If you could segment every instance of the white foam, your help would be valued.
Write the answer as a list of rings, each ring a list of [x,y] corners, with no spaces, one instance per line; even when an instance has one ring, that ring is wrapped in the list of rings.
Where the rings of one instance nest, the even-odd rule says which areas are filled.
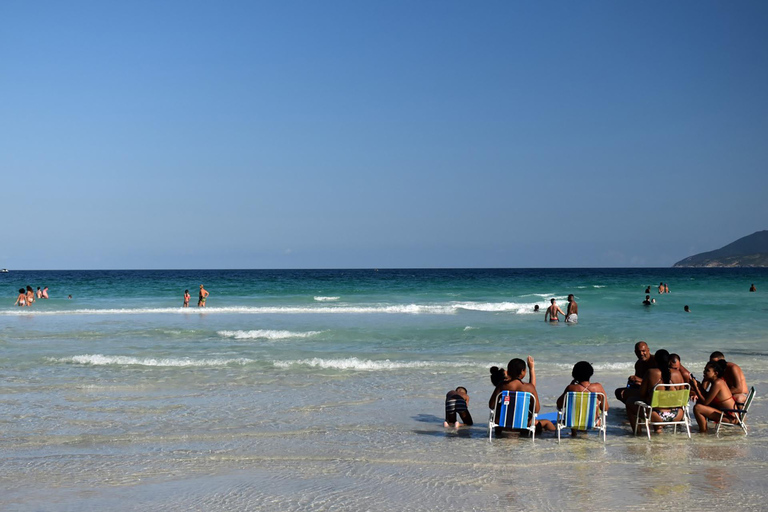
[[[478,329],[475,327],[469,326],[467,326],[462,330],[467,331]]]
[[[277,340],[295,338],[307,338],[321,333],[321,331],[295,332],[283,330],[251,330],[247,331],[241,330],[234,331],[226,330],[218,331],[217,334],[223,337],[238,339],[258,339]]]
[[[409,369],[430,368],[464,368],[469,367],[486,368],[491,365],[471,363],[450,362],[438,361],[420,361],[402,362],[386,360],[364,360],[353,357],[354,358],[334,359],[327,359],[317,358],[287,361],[274,361],[273,365],[279,368],[287,368],[293,366],[308,366],[313,368],[347,370],[367,371]]]
[[[534,313],[533,308],[535,304],[533,303],[518,303],[512,302],[492,303],[466,302],[464,303],[458,303],[454,305],[457,309],[461,309],[473,311],[490,312],[509,312],[519,314],[530,314]]]
[[[256,307],[242,306],[195,308],[184,308],[180,307],[168,308],[137,308],[103,309],[47,310],[22,311],[12,310],[0,311],[0,315],[6,316],[93,315],[129,315],[152,314],[182,314],[186,315],[199,314],[433,314],[444,315],[457,313],[454,306],[407,304],[404,305],[348,306],[280,307]]]
[[[218,358],[208,359],[168,358],[140,358],[128,356],[110,356],[98,354],[85,354],[62,358],[47,358],[52,362],[98,366],[112,365],[125,366],[180,367],[197,367],[226,366],[232,364],[244,365],[255,361],[247,358],[225,359]]]
[[[341,298],[337,296],[331,296],[327,297],[321,296],[315,296],[314,299],[315,301],[324,302],[337,301]]]
[[[593,368],[596,372],[599,371],[608,371],[606,372],[625,370],[634,370],[634,362],[618,362],[616,363],[596,363],[592,364]],[[566,369],[569,371],[571,371],[574,365],[570,363],[555,363],[555,367]]]

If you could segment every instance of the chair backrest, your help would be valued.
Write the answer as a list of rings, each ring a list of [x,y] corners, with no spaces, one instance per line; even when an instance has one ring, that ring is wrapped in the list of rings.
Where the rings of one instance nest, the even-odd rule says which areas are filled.
[[[651,403],[651,407],[660,409],[682,407],[687,407],[690,396],[690,384],[664,384],[660,383],[654,386]],[[681,387],[684,389],[674,390],[669,388]]]
[[[563,417],[562,424],[566,427],[570,427],[583,430],[595,428],[600,400],[600,393],[586,392],[567,392],[563,404]]]
[[[497,398],[494,419],[494,423],[501,427],[517,429],[527,429],[530,417],[535,408],[535,399],[531,393],[527,392],[502,391]]]
[[[755,394],[755,388],[753,387],[752,386],[745,401],[742,408],[742,414],[746,414],[748,411],[752,402],[753,398]]]

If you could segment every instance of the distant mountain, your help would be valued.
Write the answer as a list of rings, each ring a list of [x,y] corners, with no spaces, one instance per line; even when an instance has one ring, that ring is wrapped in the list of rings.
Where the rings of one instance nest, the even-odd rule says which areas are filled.
[[[688,257],[674,264],[673,267],[768,267],[768,230],[764,230],[742,238],[717,250],[703,253]]]

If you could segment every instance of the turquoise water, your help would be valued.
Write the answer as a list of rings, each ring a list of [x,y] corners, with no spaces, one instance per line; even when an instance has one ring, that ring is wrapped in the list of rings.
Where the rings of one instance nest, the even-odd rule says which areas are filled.
[[[502,440],[489,446],[483,429],[489,393],[488,366],[531,354],[536,360],[539,393],[545,410],[552,410],[576,360],[586,359],[596,367],[595,379],[609,389],[623,385],[634,361],[632,346],[638,340],[681,354],[685,366],[699,374],[711,351],[720,350],[745,370],[749,384],[759,388],[750,436],[702,437],[681,448],[673,436],[659,436],[649,446],[631,437],[618,407],[611,410],[608,447],[592,455],[605,464],[629,464],[639,475],[672,446],[690,467],[742,455],[739,490],[758,499],[762,490],[745,471],[765,471],[764,411],[760,391],[768,374],[764,299],[768,271],[760,269],[622,269],[372,270],[296,271],[43,271],[0,274],[5,306],[0,307],[1,446],[5,459],[0,474],[8,489],[0,501],[4,509],[80,510],[160,508],[249,509],[383,509],[393,506],[429,510],[458,503],[477,510],[498,505],[504,480],[482,464],[508,465],[502,452],[524,440]],[[453,434],[442,429],[442,395],[459,384],[468,387],[477,426]],[[574,293],[580,309],[578,325],[544,323],[543,311],[553,296],[565,311],[567,294]],[[535,448],[554,465],[578,455],[579,445],[556,447],[554,440],[543,438]],[[50,298],[25,309],[12,306],[19,287],[49,286]],[[556,487],[520,497],[549,509],[558,492]],[[692,470],[673,484],[690,493],[704,485]],[[195,307],[200,283],[211,293],[204,310]],[[452,477],[451,464],[475,480],[468,484]],[[456,495],[453,502],[433,491],[438,484]],[[641,306],[647,285],[658,304]],[[183,289],[191,290],[190,309],[181,308]],[[656,294],[659,281],[668,282],[671,294]],[[753,282],[759,292],[747,292]],[[585,496],[582,505],[595,505]]]

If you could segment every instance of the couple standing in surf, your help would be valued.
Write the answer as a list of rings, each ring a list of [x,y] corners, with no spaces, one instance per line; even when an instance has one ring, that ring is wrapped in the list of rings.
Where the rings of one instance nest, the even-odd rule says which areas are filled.
[[[199,294],[198,307],[206,307],[206,300],[209,295],[209,291],[205,290],[202,283],[199,287]],[[182,307],[189,307],[190,296],[188,288],[187,290],[185,290],[183,299],[184,301]]]
[[[573,294],[568,294],[568,303],[567,312],[562,311],[557,304],[555,298],[551,298],[551,304],[545,313],[545,322],[548,321],[552,323],[559,322],[558,314],[561,314],[565,316],[565,323],[578,323],[578,305],[575,300]]]

